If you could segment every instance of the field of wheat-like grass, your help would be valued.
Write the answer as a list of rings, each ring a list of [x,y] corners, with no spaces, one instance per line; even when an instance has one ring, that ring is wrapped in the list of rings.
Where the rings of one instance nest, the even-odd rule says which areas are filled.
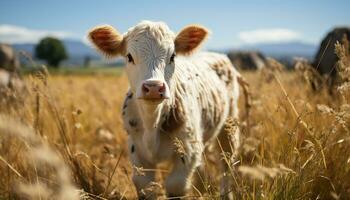
[[[115,75],[51,75],[44,71],[24,76],[27,89],[19,94],[9,92],[0,104],[0,199],[135,199],[136,194],[131,178],[132,167],[128,159],[127,135],[123,129],[121,118],[121,110],[123,99],[128,87],[128,82],[125,74]],[[224,174],[233,179],[232,192],[235,199],[350,199],[350,92],[349,81],[345,83],[330,95],[327,89],[313,90],[304,74],[293,72],[265,70],[256,72],[246,72],[242,74],[250,85],[250,111],[247,119],[247,108],[242,94],[240,101],[241,122],[227,121],[228,132],[240,127],[243,136],[241,152],[238,158],[234,160],[227,154],[223,155],[218,151],[209,151],[205,153],[206,175],[201,180],[206,193],[200,193],[194,187],[188,198],[202,197],[210,199],[219,199],[219,180],[223,175],[218,173],[215,168],[219,159],[226,159],[232,167],[232,174]],[[146,189],[153,190],[162,195],[162,185],[155,181]],[[161,172],[158,177],[160,182],[165,172]],[[138,169],[141,176],[143,169]]]

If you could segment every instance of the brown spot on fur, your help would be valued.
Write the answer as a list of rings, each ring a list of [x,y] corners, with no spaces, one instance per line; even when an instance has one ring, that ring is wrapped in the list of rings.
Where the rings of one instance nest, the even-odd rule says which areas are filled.
[[[129,120],[129,125],[132,127],[136,127],[137,125],[137,120],[133,119]]]
[[[183,156],[181,156],[181,160],[183,163],[184,164],[185,164],[185,160]]]
[[[212,67],[216,72],[218,68],[219,67],[217,63],[216,63],[212,65]]]
[[[133,93],[129,91],[126,95],[126,98],[124,99],[123,108],[122,106],[123,111],[123,115],[125,115],[125,111],[124,111],[127,107],[128,103],[128,100],[132,98],[133,94]]]
[[[126,98],[125,97],[122,109],[125,110],[127,108],[128,102],[128,100],[130,99]]]
[[[130,91],[127,95],[127,96],[130,100],[133,96],[133,93],[131,92]]]

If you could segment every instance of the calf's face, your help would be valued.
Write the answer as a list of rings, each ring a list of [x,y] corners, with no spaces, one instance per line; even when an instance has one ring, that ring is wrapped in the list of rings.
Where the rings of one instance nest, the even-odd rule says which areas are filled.
[[[202,42],[208,35],[208,30],[200,26],[194,25],[186,27],[176,35],[170,30],[166,24],[159,22],[153,22],[145,21],[128,30],[129,31],[122,35],[112,27],[108,25],[100,26],[96,27],[89,32],[89,39],[94,44],[97,49],[108,57],[114,57],[120,55],[124,56],[127,64],[126,69],[131,89],[135,93],[137,98],[147,101],[160,102],[171,97],[171,90],[173,86],[172,79],[174,73],[176,60],[176,55],[187,55],[192,53]]]

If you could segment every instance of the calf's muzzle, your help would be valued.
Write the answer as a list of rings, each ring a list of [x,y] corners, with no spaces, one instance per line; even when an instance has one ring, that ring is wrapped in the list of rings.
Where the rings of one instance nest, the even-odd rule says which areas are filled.
[[[142,99],[149,100],[159,100],[166,99],[168,98],[166,92],[166,85],[163,81],[157,80],[147,80],[142,83],[142,93],[140,98]]]

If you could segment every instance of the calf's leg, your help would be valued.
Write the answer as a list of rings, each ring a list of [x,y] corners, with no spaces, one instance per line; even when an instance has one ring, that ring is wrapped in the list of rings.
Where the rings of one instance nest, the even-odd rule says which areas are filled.
[[[173,167],[171,172],[167,178],[165,184],[166,191],[168,197],[180,197],[178,198],[179,200],[181,196],[185,196],[187,191],[190,189],[191,185],[192,177],[197,167],[200,165],[201,161],[201,152],[194,152],[196,153],[192,153],[192,155],[188,156],[184,156],[176,155],[174,159]]]
[[[134,146],[132,144],[130,148],[131,149],[130,153],[132,154],[130,155],[132,164],[134,166],[133,171],[133,176],[132,178],[138,194],[138,198],[141,199],[156,199],[156,195],[153,191],[145,190],[149,185],[150,182],[154,181],[155,177],[155,170],[147,170],[143,171],[139,169],[141,168],[146,169],[155,169],[155,165],[151,164],[138,155],[137,154]]]

